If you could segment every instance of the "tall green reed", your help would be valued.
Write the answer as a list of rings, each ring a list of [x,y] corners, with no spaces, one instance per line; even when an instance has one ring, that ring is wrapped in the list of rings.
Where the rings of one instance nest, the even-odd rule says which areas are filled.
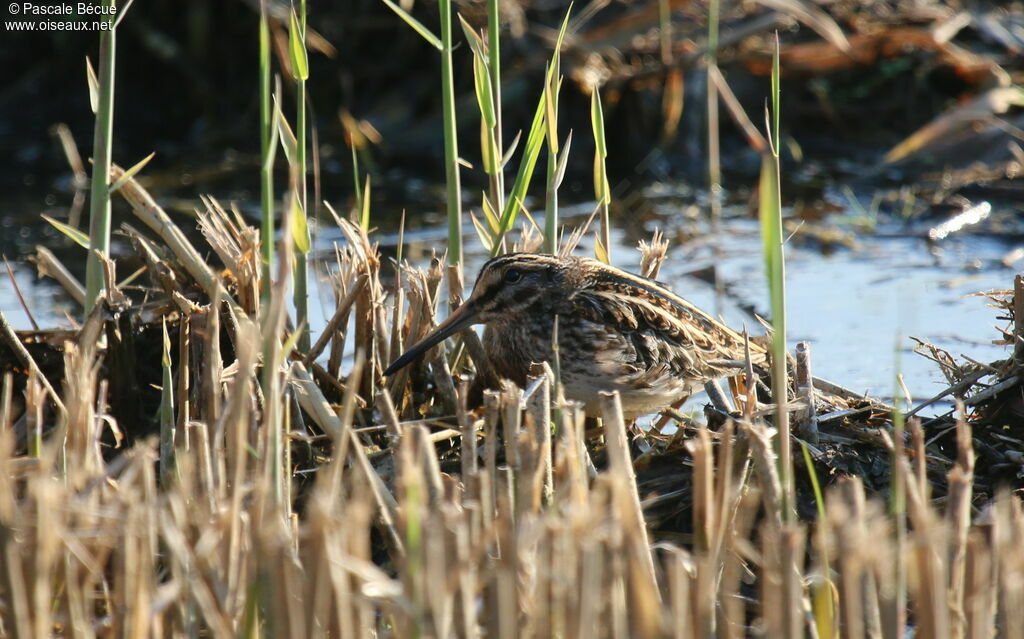
[[[270,278],[274,252],[274,210],[273,173],[274,155],[271,149],[272,132],[275,127],[271,107],[271,61],[269,24],[266,4],[266,0],[260,0],[259,42],[259,85],[260,119],[261,163],[260,173],[261,213],[260,240],[261,246],[261,295],[266,303],[270,290]]]
[[[442,90],[445,167],[447,195],[448,241],[448,264],[459,265],[462,260],[462,240],[461,233],[462,219],[460,173],[458,158],[457,127],[453,81],[452,58],[452,27],[451,0],[438,0],[441,25],[442,59]]]
[[[545,205],[545,220],[544,251],[553,254],[558,252],[558,189],[562,180],[571,145],[571,131],[567,138],[564,147],[560,150],[558,138],[558,112],[559,96],[562,80],[560,69],[560,49],[563,35],[561,33],[549,66],[544,89],[545,115],[547,126],[548,157],[547,172],[547,183]],[[572,8],[571,2],[563,22],[563,32]]]
[[[101,32],[99,54],[99,74],[97,79],[90,71],[90,90],[91,104],[96,117],[94,132],[90,203],[89,244],[90,249],[87,259],[85,316],[89,314],[104,283],[102,256],[109,254],[111,220],[110,173],[112,158],[116,47],[116,28],[123,16],[118,16],[116,23],[114,14],[105,18],[109,28]],[[103,0],[103,8],[114,7],[114,0]]]
[[[778,432],[779,474],[783,489],[782,514],[783,521],[792,521],[795,516],[788,399],[788,368],[786,354],[786,303],[784,241],[782,219],[779,148],[780,104],[780,91],[779,44],[776,36],[776,48],[773,60],[771,80],[771,113],[766,113],[766,124],[769,130],[769,151],[762,154],[759,207],[766,275],[769,290],[772,327],[771,357],[772,363],[772,391],[776,406],[775,422]]]
[[[441,82],[447,203],[448,235],[448,263],[454,265],[460,264],[462,257],[462,239],[461,235],[462,217],[460,176],[457,137],[457,130],[452,63],[452,23],[451,0],[439,0],[438,4],[440,17],[441,35],[440,39],[424,25],[391,0],[381,0],[385,4],[433,46],[441,52],[442,60]]]
[[[489,179],[490,189],[490,196],[484,195],[483,202],[484,217],[488,224],[488,233],[493,233],[496,227],[496,217],[494,212],[504,206],[504,196],[502,190],[503,163],[500,142],[500,104],[495,98],[496,94],[493,85],[493,74],[490,67],[492,57],[487,49],[488,44],[460,15],[459,18],[473,57],[474,87],[481,118],[480,125],[480,140],[482,167]],[[474,224],[480,227],[474,218]]]
[[[478,225],[478,233],[492,256],[500,254],[504,248],[504,235],[513,228],[519,212],[523,208],[523,203],[536,167],[537,160],[547,138],[547,89],[552,83],[552,65],[548,64],[545,81],[531,124],[522,153],[517,173],[499,218],[488,219],[489,229]],[[568,23],[569,14],[567,12],[560,29],[555,46],[555,57],[561,49]],[[509,161],[513,152],[517,146],[517,140],[513,142],[501,161],[503,167]],[[485,208],[485,218],[489,214]],[[563,149],[562,153],[568,152]]]
[[[594,184],[595,198],[600,209],[601,227],[601,235],[596,244],[595,249],[598,259],[609,264],[611,260],[611,251],[609,206],[611,201],[611,195],[606,166],[607,150],[604,128],[604,118],[599,87],[595,86],[592,93],[591,108],[591,115],[593,134],[595,145],[594,170]]]
[[[488,17],[487,38],[488,66],[495,110],[495,122],[494,131],[495,145],[497,149],[503,149],[502,120],[501,66],[500,43],[500,23],[499,0],[488,0]],[[498,211],[504,207],[504,176],[502,164],[497,172],[492,188],[492,202]]]
[[[306,101],[306,81],[309,76],[306,42],[306,0],[301,0],[298,18],[293,8],[290,15],[289,36],[291,67],[297,87],[295,167],[297,175],[294,179],[295,201],[293,232],[295,247],[295,258],[293,298],[296,314],[296,325],[302,327],[298,347],[303,353],[310,349],[310,336],[308,328],[308,254],[311,242],[308,223],[308,207],[306,183],[307,172]]]

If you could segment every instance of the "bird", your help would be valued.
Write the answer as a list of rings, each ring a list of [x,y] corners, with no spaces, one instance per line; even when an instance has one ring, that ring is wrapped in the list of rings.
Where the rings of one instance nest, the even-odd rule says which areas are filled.
[[[452,335],[474,324],[484,324],[483,346],[494,372],[524,388],[532,364],[553,361],[557,339],[558,370],[566,398],[582,403],[587,416],[601,416],[600,391],[618,391],[625,419],[634,419],[682,402],[712,380],[736,374],[741,368],[748,348],[753,361],[764,361],[765,350],[657,282],[590,258],[530,253],[511,253],[488,260],[482,267],[469,297],[429,334],[409,348],[383,372],[389,377]]]

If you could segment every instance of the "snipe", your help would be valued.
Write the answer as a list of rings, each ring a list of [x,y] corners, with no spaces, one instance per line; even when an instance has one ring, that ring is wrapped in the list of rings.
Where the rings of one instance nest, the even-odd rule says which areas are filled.
[[[561,378],[567,398],[584,403],[587,414],[599,415],[598,391],[618,390],[625,415],[630,418],[655,412],[688,397],[710,380],[735,374],[744,354],[744,338],[655,281],[643,278],[591,259],[522,253],[505,255],[488,261],[482,268],[469,298],[431,333],[390,364],[384,375],[391,375],[451,335],[473,324],[485,324],[484,346],[496,373],[522,386],[532,363],[552,360],[552,341],[556,316]],[[763,360],[763,350],[751,344],[752,355]]]

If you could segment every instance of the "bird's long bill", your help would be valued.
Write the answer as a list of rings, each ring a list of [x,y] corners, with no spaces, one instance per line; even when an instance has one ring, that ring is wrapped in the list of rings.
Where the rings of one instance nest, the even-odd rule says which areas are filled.
[[[477,317],[477,310],[474,303],[470,300],[457,309],[431,333],[410,348],[393,362],[384,372],[385,377],[392,375],[450,336],[471,325]]]

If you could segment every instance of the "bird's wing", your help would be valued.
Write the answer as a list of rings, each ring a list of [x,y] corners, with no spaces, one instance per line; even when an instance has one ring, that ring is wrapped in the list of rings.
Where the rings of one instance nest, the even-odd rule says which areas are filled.
[[[577,317],[611,326],[628,338],[636,351],[638,365],[651,371],[666,365],[676,370],[713,375],[725,373],[730,367],[713,363],[724,360],[742,360],[744,356],[743,337],[708,316],[681,298],[672,299],[647,289],[617,282],[613,289],[609,286],[605,291],[599,286],[580,290],[572,296],[573,312]],[[759,360],[760,349],[752,345],[752,354]]]

